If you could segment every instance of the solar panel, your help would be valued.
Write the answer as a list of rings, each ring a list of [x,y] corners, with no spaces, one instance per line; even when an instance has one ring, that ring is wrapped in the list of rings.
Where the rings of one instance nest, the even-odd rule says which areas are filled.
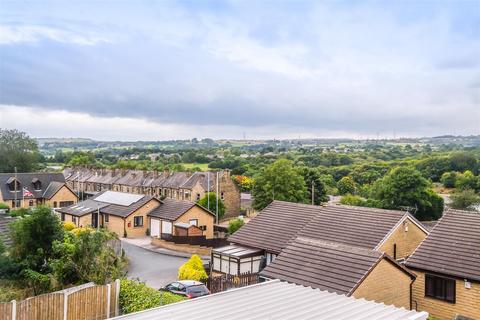
[[[137,202],[138,201],[144,197],[144,195],[132,194],[120,192],[110,191],[106,191],[106,192],[102,194],[94,199],[96,201],[125,206],[129,206],[133,203]]]

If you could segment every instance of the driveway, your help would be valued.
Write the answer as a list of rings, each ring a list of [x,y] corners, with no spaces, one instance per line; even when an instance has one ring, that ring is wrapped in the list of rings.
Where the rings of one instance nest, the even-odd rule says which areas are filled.
[[[138,278],[149,286],[157,289],[177,279],[178,268],[189,259],[185,258],[166,255],[150,251],[126,242],[122,240],[122,245],[130,261],[128,273],[128,278]]]

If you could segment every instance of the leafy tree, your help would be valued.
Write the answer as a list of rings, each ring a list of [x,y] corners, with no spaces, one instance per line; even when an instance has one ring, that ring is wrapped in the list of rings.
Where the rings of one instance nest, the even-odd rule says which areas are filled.
[[[234,233],[239,229],[245,224],[244,220],[240,218],[236,218],[229,221],[228,230],[228,232],[230,235]]]
[[[60,221],[56,215],[49,207],[43,206],[39,206],[32,210],[32,213],[16,221],[11,224],[11,234],[13,243],[10,250],[12,258],[15,262],[20,263],[24,269],[29,269],[40,272],[44,270],[46,266],[46,262],[53,256],[53,241],[62,241],[64,232]]]
[[[456,152],[450,156],[450,159],[452,170],[460,172],[463,172],[468,170],[471,171],[476,174],[478,171],[478,163],[477,159],[473,154],[466,152]]]
[[[30,172],[36,169],[39,161],[39,155],[37,142],[24,133],[17,130],[8,130],[0,129],[0,172],[14,172],[15,166],[18,172]]]
[[[260,210],[267,206],[272,200],[280,200],[294,202],[306,202],[307,198],[307,191],[304,179],[298,171],[293,165],[292,161],[285,159],[280,159],[265,167],[260,172],[254,179],[254,185],[252,191],[254,198],[253,207],[258,210]]]
[[[469,189],[468,189],[458,192],[454,193],[450,196],[451,202],[450,206],[455,209],[466,210],[476,210],[476,208],[475,207],[480,205],[480,195],[476,194],[473,190]]]
[[[357,193],[356,192],[357,187],[355,182],[350,176],[346,176],[339,180],[337,184],[337,187],[340,195],[353,194]]]
[[[472,172],[467,170],[462,174],[458,174],[456,178],[455,187],[462,190],[470,189],[477,190],[479,186],[478,185],[478,177],[474,176]]]
[[[70,166],[82,166],[93,165],[96,163],[95,156],[93,153],[85,152],[75,152],[69,156],[68,159],[67,165]]]
[[[58,240],[53,243],[54,258],[49,261],[52,270],[52,274],[58,283],[64,285],[75,283],[93,282],[99,284],[105,284],[110,282],[125,275],[127,259],[123,254],[117,254],[110,244],[118,239],[117,235],[106,230],[97,230],[90,228],[84,228],[75,232],[66,232],[63,241]]]
[[[340,203],[346,205],[356,206],[369,207],[374,207],[381,208],[382,204],[379,200],[371,199],[365,199],[355,195],[348,194],[343,196],[340,200]]]
[[[306,184],[308,194],[308,198],[311,204],[312,194],[312,187],[313,185],[314,197],[314,204],[319,205],[324,202],[328,201],[327,191],[326,190],[326,186],[322,179],[323,177],[318,170],[312,168],[306,167],[302,167],[300,171],[303,177]]]
[[[179,268],[178,273],[178,280],[191,280],[202,281],[207,279],[208,277],[203,266],[203,263],[201,259],[197,254],[193,254],[190,259]]]
[[[453,171],[451,171],[443,174],[440,181],[441,181],[445,188],[454,188],[455,186],[457,175],[457,173]]]
[[[207,192],[203,198],[197,201],[198,204],[214,213],[216,213],[217,212],[216,203],[217,199],[216,198],[216,193],[214,192]],[[225,212],[225,205],[223,201],[219,196],[218,200],[218,219],[220,219],[224,216]]]
[[[416,168],[418,170],[423,174],[423,176],[435,182],[439,181],[443,173],[453,170],[451,164],[451,162],[449,158],[445,156],[434,156],[425,159],[417,163]]]
[[[386,176],[381,179],[377,180],[372,189],[372,194],[373,198],[381,201],[383,208],[392,209],[401,209],[405,207],[416,208],[415,216],[421,220],[437,219],[442,216],[443,208],[443,199],[430,189],[430,183],[415,169],[408,167],[398,167],[391,170]]]

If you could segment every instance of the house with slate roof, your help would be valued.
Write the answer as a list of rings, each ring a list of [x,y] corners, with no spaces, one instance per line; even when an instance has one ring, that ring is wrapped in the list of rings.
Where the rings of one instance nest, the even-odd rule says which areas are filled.
[[[431,232],[406,262],[406,266],[414,272],[417,277],[413,285],[413,294],[412,301],[415,309],[428,311],[434,316],[440,319],[480,319],[480,214],[467,211],[449,209],[434,227]]]
[[[8,205],[11,209],[18,208],[25,208],[34,207],[40,205],[47,205],[53,208],[65,207],[76,203],[78,200],[77,194],[66,184],[63,174],[59,173],[0,173],[0,201]]]
[[[81,167],[74,168],[65,168],[64,175],[68,185],[75,191],[84,193],[90,196],[102,191],[109,190],[130,193],[143,194],[160,198],[170,198],[179,200],[196,201],[203,197],[206,192],[215,192],[217,184],[217,172],[168,172],[116,169],[92,169]],[[238,188],[231,178],[228,170],[218,172],[218,179],[219,197],[224,201],[226,210],[225,215],[231,217],[239,215],[240,211],[240,193]]]

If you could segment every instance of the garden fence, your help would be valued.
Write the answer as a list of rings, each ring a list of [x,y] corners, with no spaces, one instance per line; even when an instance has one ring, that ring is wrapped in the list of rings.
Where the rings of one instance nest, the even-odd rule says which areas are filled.
[[[42,320],[46,319],[51,320],[100,320],[119,315],[119,302],[120,281],[116,280],[114,283],[105,285],[97,285],[89,284],[67,289],[62,291],[45,294],[29,298],[18,302],[14,300],[7,303],[0,303],[0,320]]]
[[[215,293],[225,291],[234,288],[238,288],[258,283],[259,281],[259,273],[242,273],[244,274],[236,275],[224,274],[220,276],[211,276],[207,279],[206,284],[211,293]]]

